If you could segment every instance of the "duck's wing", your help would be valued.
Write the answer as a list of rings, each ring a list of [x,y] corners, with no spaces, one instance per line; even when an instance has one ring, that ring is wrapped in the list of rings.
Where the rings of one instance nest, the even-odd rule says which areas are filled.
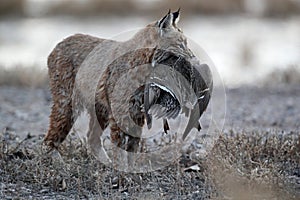
[[[173,118],[173,119],[177,117],[181,109],[179,101],[178,101],[173,93],[169,90],[163,86],[161,85],[150,83],[145,86],[144,97],[144,106],[147,124],[148,128],[150,129],[152,125],[152,117],[159,118],[167,119]]]

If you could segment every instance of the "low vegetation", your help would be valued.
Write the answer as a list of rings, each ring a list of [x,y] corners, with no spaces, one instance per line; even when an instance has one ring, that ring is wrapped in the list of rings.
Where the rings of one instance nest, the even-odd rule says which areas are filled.
[[[26,87],[43,88],[47,86],[48,86],[48,78],[47,71],[44,69],[39,68],[41,67],[29,67],[17,66],[9,68],[5,68],[0,66],[0,86],[13,86]]]
[[[191,160],[188,155],[183,155],[181,159],[161,170],[140,174],[135,174],[120,172],[100,163],[90,154],[88,149],[75,136],[69,136],[67,140],[58,151],[46,152],[41,143],[43,135],[37,136],[27,135],[26,139],[20,139],[12,131],[6,130],[0,134],[0,188],[0,198],[14,198],[18,197],[22,199],[32,198],[57,199],[92,198],[109,199],[155,199],[159,198],[168,199],[292,199],[299,199],[300,195],[300,140],[299,133],[245,133],[238,134],[231,131],[222,135],[215,143],[214,147],[207,157]]]

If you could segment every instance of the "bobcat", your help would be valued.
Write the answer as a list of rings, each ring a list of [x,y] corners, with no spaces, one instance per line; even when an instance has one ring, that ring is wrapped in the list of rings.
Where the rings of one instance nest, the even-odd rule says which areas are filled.
[[[118,146],[129,152],[137,152],[140,140],[141,128],[146,123],[150,129],[153,116],[162,117],[164,130],[167,134],[168,128],[168,118],[175,118],[184,107],[180,98],[180,92],[175,92],[159,83],[146,82],[147,77],[149,77],[151,69],[160,64],[167,65],[186,78],[197,98],[197,105],[193,110],[189,124],[185,132],[185,137],[191,128],[195,127],[200,130],[199,118],[205,110],[209,102],[212,90],[212,76],[207,65],[200,64],[198,60],[187,46],[187,40],[182,31],[177,26],[180,14],[179,10],[175,12],[169,12],[161,19],[148,25],[137,33],[129,40],[122,42],[113,41],[82,34],[76,34],[65,39],[57,45],[48,57],[48,71],[50,79],[50,86],[53,99],[53,104],[50,116],[50,124],[48,132],[43,141],[52,148],[56,148],[63,142],[82,110],[86,109],[90,116],[88,140],[91,145],[101,142],[99,138],[104,130],[109,126],[111,131],[111,141]],[[118,118],[124,121],[129,117],[137,126],[131,128],[120,126],[120,121],[114,114],[114,109],[118,111]],[[126,74],[125,83],[119,84],[124,74]],[[145,64],[152,67],[139,67]],[[115,94],[116,87],[120,94]],[[113,101],[120,102],[114,105]],[[133,85],[139,86],[135,89]]]

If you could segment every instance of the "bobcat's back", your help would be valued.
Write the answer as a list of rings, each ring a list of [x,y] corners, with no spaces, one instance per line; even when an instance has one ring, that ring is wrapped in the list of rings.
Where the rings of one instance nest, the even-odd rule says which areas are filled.
[[[64,81],[68,81],[70,86],[73,85],[74,80],[79,67],[90,52],[99,44],[104,40],[102,39],[87,35],[80,34],[76,34],[65,39],[57,45],[51,53],[48,58],[48,70],[50,81],[50,88],[52,89],[56,87],[61,87],[64,83]],[[54,84],[57,83],[57,85]],[[68,88],[71,89],[73,88]]]

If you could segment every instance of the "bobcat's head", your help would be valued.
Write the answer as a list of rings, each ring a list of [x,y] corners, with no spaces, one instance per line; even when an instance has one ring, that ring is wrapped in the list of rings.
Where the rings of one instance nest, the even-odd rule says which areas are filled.
[[[167,118],[175,118],[179,115],[180,110],[186,114],[190,112],[191,117],[183,136],[184,139],[189,132],[194,127],[200,130],[200,125],[198,120],[207,107],[209,101],[211,96],[212,88],[212,76],[208,66],[201,63],[188,47],[187,40],[181,29],[177,27],[180,15],[180,11],[173,12],[169,11],[163,18],[155,22],[151,23],[135,35],[134,40],[139,42],[147,48],[153,48],[152,66],[154,70],[153,74],[146,85],[144,93],[144,108],[146,116],[146,120],[149,128],[151,127],[152,116]]]
[[[184,35],[181,29],[176,26],[178,22],[180,17],[180,11],[179,9],[175,12],[169,11],[164,17],[157,21],[153,22],[149,24],[143,29],[138,32],[132,39],[136,44],[142,44],[142,48],[155,47],[156,49],[171,52],[187,59],[194,57],[193,53],[190,50],[187,45],[187,39]]]

